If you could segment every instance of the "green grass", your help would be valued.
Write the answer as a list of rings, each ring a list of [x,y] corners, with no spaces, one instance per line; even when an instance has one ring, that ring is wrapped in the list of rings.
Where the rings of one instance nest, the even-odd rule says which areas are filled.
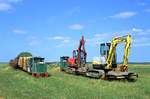
[[[66,74],[62,72],[60,72],[58,67],[55,66],[48,69],[48,72],[52,75],[48,78],[41,78],[37,79],[28,74],[27,73],[20,70],[15,70],[11,68],[8,64],[0,64],[0,99],[150,99],[150,65],[145,65],[137,64],[129,65],[129,70],[135,72],[139,74],[139,78],[136,82],[120,81],[108,81],[102,80],[92,79],[85,77]]]

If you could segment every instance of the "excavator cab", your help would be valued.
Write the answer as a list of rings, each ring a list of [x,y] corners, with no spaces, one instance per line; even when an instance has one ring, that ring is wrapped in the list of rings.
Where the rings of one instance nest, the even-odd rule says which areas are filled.
[[[97,64],[93,64],[93,68],[96,69],[105,69],[106,65],[107,67],[106,61],[108,57],[111,44],[112,43],[101,43],[100,46],[100,62],[97,62]],[[117,67],[116,56],[116,52],[115,54],[112,61],[112,68],[116,68]]]
[[[101,63],[104,63],[104,60],[106,65],[106,61],[108,57],[111,44],[112,43],[101,43],[100,46],[100,51],[101,61],[103,58],[103,62]],[[112,64],[112,68],[116,68],[117,67],[116,56],[117,56],[115,51],[115,55],[113,57]]]
[[[106,57],[107,59],[109,51],[111,43],[101,43],[100,46],[100,55]]]
[[[80,54],[78,54],[78,50],[73,50],[73,59],[75,59],[76,64],[85,66],[86,62],[86,52],[85,51],[81,49],[80,52]],[[78,62],[78,57],[80,61],[80,63],[78,63]]]
[[[77,50],[73,50],[73,58],[77,59]]]

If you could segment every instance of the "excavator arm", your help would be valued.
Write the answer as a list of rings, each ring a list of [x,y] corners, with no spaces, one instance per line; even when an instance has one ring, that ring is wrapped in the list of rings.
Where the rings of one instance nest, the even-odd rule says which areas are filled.
[[[85,48],[85,43],[84,36],[82,36],[81,41],[80,39],[79,45],[77,50],[73,50],[73,58],[68,58],[68,63],[76,67],[77,68],[85,66],[86,62],[86,58],[87,54]]]
[[[118,44],[122,43],[126,43],[125,44],[124,52],[123,63],[120,67],[120,71],[127,71],[128,70],[128,66],[127,61],[128,63],[128,58],[130,50],[131,40],[131,36],[129,33],[127,36],[123,36],[117,37],[113,39],[112,40],[109,52],[108,57],[106,61],[107,67],[106,65],[106,69],[112,69],[112,64],[113,58],[116,52],[116,48]]]
[[[78,66],[85,65],[86,61],[86,58],[87,54],[85,48],[85,42],[84,37],[83,35],[80,41],[79,46],[77,50],[77,62]]]

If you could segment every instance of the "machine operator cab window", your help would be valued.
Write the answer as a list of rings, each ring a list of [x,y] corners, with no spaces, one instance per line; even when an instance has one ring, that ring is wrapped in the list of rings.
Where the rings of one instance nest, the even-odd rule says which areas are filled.
[[[81,62],[84,64],[86,64],[86,54],[82,49],[81,51],[81,56],[80,54]]]
[[[100,44],[100,53],[101,57],[104,57],[105,59],[106,60],[108,56],[110,47],[110,43],[104,43]]]
[[[73,50],[73,58],[75,58],[76,60],[77,56],[77,50]]]
[[[86,63],[86,53],[82,50],[81,49],[80,55],[80,59],[82,63]],[[73,50],[73,58],[77,59],[78,54],[77,56],[78,53],[78,50]]]
[[[102,64],[106,64],[106,61],[108,57],[111,44],[112,43],[101,43],[100,46],[100,57],[101,55],[100,59],[102,63]],[[116,56],[115,54],[112,62],[113,66],[116,66]]]
[[[40,64],[44,64],[44,58],[38,57],[34,57],[33,60],[35,63]]]
[[[109,52],[110,47],[110,43],[103,43],[101,44],[100,45],[100,60],[102,64],[106,64],[106,62]]]

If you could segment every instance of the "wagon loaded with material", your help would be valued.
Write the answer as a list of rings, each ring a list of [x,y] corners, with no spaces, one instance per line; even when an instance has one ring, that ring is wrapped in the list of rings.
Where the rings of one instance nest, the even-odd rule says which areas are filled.
[[[20,69],[29,73],[33,75],[32,76],[37,78],[42,77],[48,77],[49,75],[47,71],[47,64],[45,64],[44,59],[45,58],[39,57],[33,57],[32,54],[31,54],[27,52],[22,52],[24,53],[20,53],[14,60],[10,60],[10,66],[11,66],[16,69]]]

